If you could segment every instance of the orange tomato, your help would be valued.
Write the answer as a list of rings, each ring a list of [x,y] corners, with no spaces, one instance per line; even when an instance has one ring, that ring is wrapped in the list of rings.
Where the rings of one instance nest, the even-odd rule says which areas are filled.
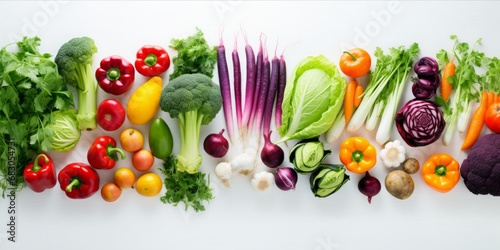
[[[135,178],[135,174],[130,168],[122,167],[120,168],[119,168],[114,172],[114,176],[113,176],[115,184],[116,184],[122,189],[127,189],[132,187],[135,182],[136,176]]]
[[[368,52],[363,49],[359,48],[354,48],[348,51],[344,51],[340,59],[339,67],[344,74],[350,77],[355,78],[360,77],[366,75],[369,71],[371,67],[371,58]]]
[[[161,178],[156,174],[151,172],[152,173],[147,173],[139,177],[137,180],[135,188],[138,193],[143,196],[148,197],[152,197],[158,195],[161,191],[163,183],[162,182]]]
[[[500,103],[495,103],[493,104],[487,108],[485,116],[485,123],[490,130],[495,133],[500,133]]]
[[[101,189],[101,195],[104,200],[108,202],[113,202],[115,201],[121,196],[122,192],[121,188],[119,187],[114,183],[106,183]]]
[[[153,166],[154,162],[154,157],[152,153],[149,150],[145,149],[141,149],[133,154],[132,157],[132,164],[135,169],[139,171],[147,171]]]

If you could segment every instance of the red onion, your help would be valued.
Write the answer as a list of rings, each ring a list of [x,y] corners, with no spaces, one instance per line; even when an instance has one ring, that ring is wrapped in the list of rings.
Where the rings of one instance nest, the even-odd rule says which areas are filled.
[[[292,168],[288,167],[284,167],[282,168],[278,168],[275,177],[275,182],[278,188],[284,191],[289,191],[287,190],[295,189],[297,181],[298,181],[298,175],[296,171]]]
[[[368,171],[367,170],[364,177],[360,180],[358,184],[358,188],[360,192],[368,197],[368,202],[371,203],[371,201],[372,197],[376,195],[380,192],[381,188],[381,184],[379,180],[376,178],[370,175]]]
[[[284,151],[277,145],[271,142],[270,139],[271,131],[267,132],[269,133],[264,133],[264,137],[265,143],[261,152],[261,159],[262,161],[266,166],[271,168],[275,168],[282,164],[284,160]]]
[[[220,158],[225,156],[228,151],[229,147],[229,144],[227,140],[222,134],[224,133],[224,129],[223,129],[218,133],[209,134],[205,139],[204,142],[204,149],[206,153],[215,158]]]

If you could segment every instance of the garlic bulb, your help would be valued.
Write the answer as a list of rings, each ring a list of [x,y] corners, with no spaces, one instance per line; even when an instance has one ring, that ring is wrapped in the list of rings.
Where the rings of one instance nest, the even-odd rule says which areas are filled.
[[[252,187],[256,190],[259,191],[265,191],[269,189],[274,182],[274,175],[271,173],[266,171],[263,171],[256,173],[251,180]]]
[[[227,162],[220,162],[216,167],[215,169],[215,173],[218,178],[226,187],[230,187],[230,184],[229,179],[231,178],[232,174],[232,169],[231,165]]]
[[[404,163],[406,151],[404,147],[399,140],[395,140],[391,142],[388,142],[380,152],[380,157],[383,162],[384,165],[389,168],[392,167],[396,168],[400,166],[403,161]]]

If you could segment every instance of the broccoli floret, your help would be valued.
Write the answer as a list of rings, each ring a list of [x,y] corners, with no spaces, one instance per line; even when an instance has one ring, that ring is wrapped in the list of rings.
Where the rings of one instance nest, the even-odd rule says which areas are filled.
[[[196,173],[201,165],[202,159],[199,150],[201,125],[205,125],[211,122],[220,110],[222,105],[222,99],[219,87],[208,76],[198,73],[194,74],[188,74],[182,75],[172,80],[163,88],[160,99],[160,108],[164,111],[169,113],[171,118],[177,118],[179,125],[181,147],[175,164],[178,171],[192,173]]]
[[[460,171],[465,184],[469,191],[476,195],[479,194],[485,195],[489,194],[493,196],[500,196],[500,134],[495,134],[493,133],[482,136],[474,145],[466,158],[463,162]]]
[[[68,85],[72,86],[78,90],[78,111],[77,118],[79,125],[79,129],[84,130],[94,130],[97,126],[96,118],[97,102],[97,84],[94,78],[94,73],[92,69],[93,60],[93,56],[97,51],[94,40],[88,37],[78,37],[70,40],[61,46],[55,58],[55,62],[58,67],[58,71]]]

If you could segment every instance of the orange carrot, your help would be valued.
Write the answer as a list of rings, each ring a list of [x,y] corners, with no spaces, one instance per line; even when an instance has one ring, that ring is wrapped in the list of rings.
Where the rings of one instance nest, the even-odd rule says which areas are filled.
[[[495,101],[494,99],[493,103],[499,103],[500,101],[500,93],[495,95]]]
[[[488,107],[488,93],[484,90],[481,97],[480,105],[476,109],[474,113],[471,121],[466,135],[460,150],[468,149],[474,145],[478,138],[480,134],[484,124],[486,111]]]
[[[355,92],[356,88],[358,85],[357,80],[353,79],[347,84],[344,100],[344,112],[346,123],[348,123],[353,114],[354,110],[354,106]]]
[[[490,90],[488,93],[488,96],[487,107],[491,106],[495,101],[495,96],[496,96],[494,92]]]
[[[363,86],[359,85],[356,88],[355,92],[354,103],[354,107],[357,108],[360,104],[362,100],[362,95],[364,91]]]
[[[448,101],[452,91],[452,86],[450,82],[449,82],[447,78],[451,76],[454,76],[455,74],[456,65],[451,61],[445,65],[443,72],[443,76],[442,76],[440,89],[441,95],[444,101]]]

